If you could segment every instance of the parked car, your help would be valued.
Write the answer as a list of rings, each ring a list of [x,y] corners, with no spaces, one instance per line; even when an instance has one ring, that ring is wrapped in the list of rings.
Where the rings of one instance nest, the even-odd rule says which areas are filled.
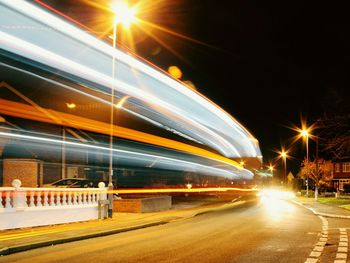
[[[83,188],[94,187],[94,185],[92,181],[87,179],[81,178],[67,178],[65,179],[61,179],[52,183],[48,184],[44,184],[43,187],[54,188]]]

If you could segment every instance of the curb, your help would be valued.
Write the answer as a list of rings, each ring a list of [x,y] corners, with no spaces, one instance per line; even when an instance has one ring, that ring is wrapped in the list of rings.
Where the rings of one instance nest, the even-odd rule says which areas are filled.
[[[21,252],[38,248],[50,246],[77,241],[93,238],[106,236],[126,232],[146,228],[154,226],[163,225],[176,220],[192,218],[199,215],[207,213],[241,205],[247,202],[245,201],[236,201],[236,202],[225,204],[218,207],[213,207],[203,211],[199,211],[188,216],[183,217],[179,217],[175,219],[162,220],[129,227],[120,228],[101,232],[98,232],[90,234],[71,237],[39,242],[30,244],[7,247],[0,248],[0,256],[3,256],[19,252]]]
[[[49,246],[66,243],[83,240],[93,238],[106,236],[121,233],[144,228],[165,224],[171,221],[155,221],[157,222],[148,223],[140,225],[129,227],[115,229],[107,231],[99,232],[91,234],[77,236],[46,241],[29,244],[9,247],[0,248],[0,256],[7,255],[28,250]]]
[[[293,200],[292,201],[292,202],[297,204],[311,211],[316,215],[332,218],[333,218],[350,219],[350,216],[342,215],[332,214],[317,212],[315,209],[308,207],[305,205],[297,201]]]

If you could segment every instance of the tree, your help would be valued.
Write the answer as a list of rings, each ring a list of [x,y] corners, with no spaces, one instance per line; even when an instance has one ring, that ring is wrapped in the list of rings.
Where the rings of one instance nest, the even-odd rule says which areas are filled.
[[[323,145],[323,151],[331,153],[333,158],[339,159],[349,157],[350,151],[350,114],[345,114],[336,116],[329,117],[325,117],[318,122],[319,127],[321,130],[321,135],[323,138],[322,147]]]
[[[322,151],[328,155],[330,153],[332,158],[339,159],[350,157],[350,111],[349,96],[344,93],[340,93],[337,89],[332,89],[327,95],[325,99],[325,111],[323,117],[319,118],[317,122],[317,126],[319,130],[318,134],[320,138],[320,143],[322,147]]]
[[[307,162],[306,158],[302,163],[301,165],[300,176],[303,178],[308,178],[314,181],[315,185],[315,198],[317,201],[318,195],[318,189],[322,186],[329,186],[333,176],[332,174],[333,166],[331,161],[326,160],[322,159],[318,159],[318,161],[311,161]]]

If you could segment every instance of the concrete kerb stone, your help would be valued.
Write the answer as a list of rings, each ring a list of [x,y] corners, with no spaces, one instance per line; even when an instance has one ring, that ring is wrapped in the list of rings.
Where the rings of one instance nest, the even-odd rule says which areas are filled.
[[[9,252],[9,248],[7,247],[2,247],[4,248],[0,248],[0,256],[11,254]]]
[[[42,247],[49,246],[66,243],[87,239],[106,236],[140,229],[165,224],[171,221],[158,221],[134,226],[121,228],[93,233],[92,234],[82,235],[66,238],[55,239],[41,242],[34,243],[9,247],[5,247],[0,249],[0,256],[24,251],[38,248]]]
[[[308,207],[301,203],[297,201],[293,200],[291,200],[292,202],[297,204],[311,211],[316,215],[332,218],[333,218],[350,219],[350,216],[342,215],[332,214],[317,212],[315,209]]]
[[[90,234],[76,236],[72,237],[55,239],[51,240],[34,243],[0,248],[0,256],[3,256],[11,254],[25,251],[38,248],[55,245],[77,241],[93,238],[106,236],[126,232],[141,229],[154,226],[163,225],[173,221],[192,218],[199,215],[220,210],[226,209],[232,207],[238,206],[247,202],[245,201],[239,201],[227,204],[216,207],[204,208],[198,211],[186,216],[173,217],[166,220],[161,220],[149,223],[142,224],[134,226],[119,228],[111,230],[103,231]]]

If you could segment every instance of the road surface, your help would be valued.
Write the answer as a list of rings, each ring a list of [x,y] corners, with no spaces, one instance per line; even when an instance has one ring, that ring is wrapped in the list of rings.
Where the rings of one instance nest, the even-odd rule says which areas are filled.
[[[58,245],[5,256],[0,258],[0,262],[140,262],[277,262],[311,262],[315,260],[322,262],[334,262],[338,253],[339,237],[346,234],[350,225],[350,220],[320,218],[301,206],[286,201],[271,199],[266,199],[262,201],[248,203],[243,206],[200,215],[190,219],[176,221],[168,224],[114,235]],[[321,247],[325,236],[327,241],[323,243],[323,250],[318,254],[316,250]],[[310,253],[314,253],[311,258]]]

